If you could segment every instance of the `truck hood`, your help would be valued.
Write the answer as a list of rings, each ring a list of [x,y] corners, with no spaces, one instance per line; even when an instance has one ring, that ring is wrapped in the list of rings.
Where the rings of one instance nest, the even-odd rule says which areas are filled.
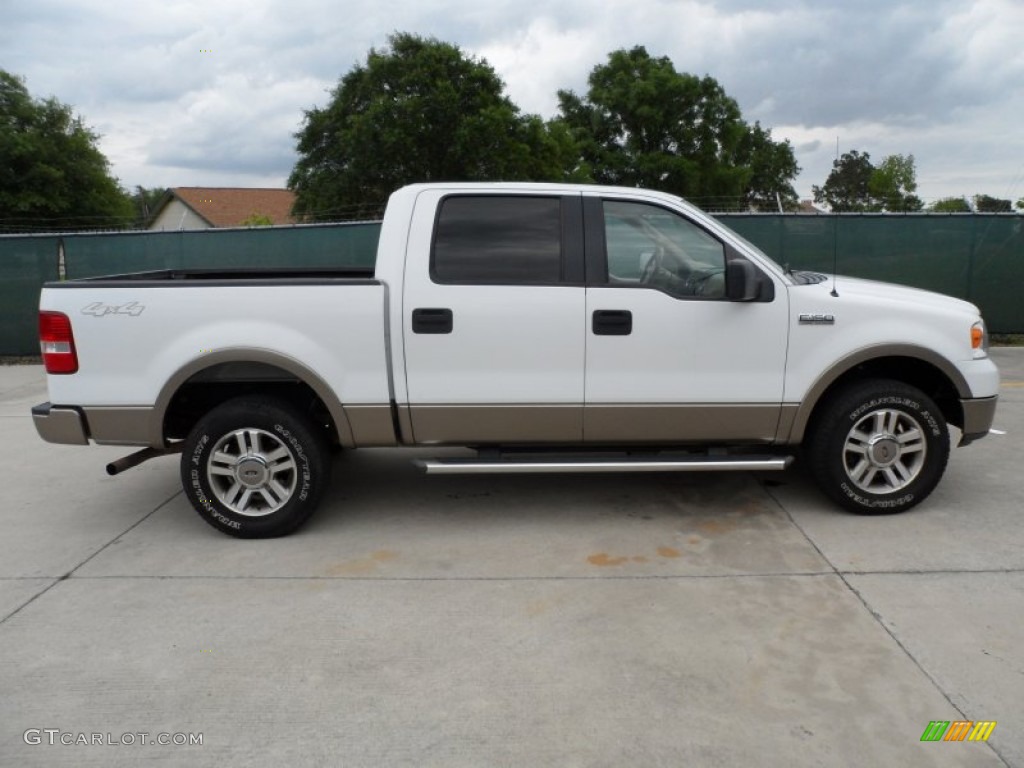
[[[939,293],[885,282],[839,275],[835,279],[836,290],[840,298],[861,299],[869,299],[886,302],[894,302],[937,310],[947,313],[959,313],[980,316],[980,310],[972,303]],[[799,291],[806,289],[827,293],[832,289],[833,281],[830,275],[827,280],[815,285],[793,286],[792,290]]]

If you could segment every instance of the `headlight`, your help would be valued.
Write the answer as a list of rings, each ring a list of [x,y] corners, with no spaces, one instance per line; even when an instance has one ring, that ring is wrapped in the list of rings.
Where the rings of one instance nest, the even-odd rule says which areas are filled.
[[[983,352],[987,354],[989,347],[989,342],[987,330],[983,321],[978,321],[971,326],[971,345],[972,349]]]

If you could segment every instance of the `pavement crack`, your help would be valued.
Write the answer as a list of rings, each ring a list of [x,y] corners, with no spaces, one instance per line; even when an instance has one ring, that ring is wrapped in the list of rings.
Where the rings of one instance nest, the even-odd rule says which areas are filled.
[[[179,490],[174,493],[168,498],[123,531],[119,533],[61,576],[54,578],[51,584],[30,598],[0,619],[1,626],[48,592],[60,583],[69,579],[81,568],[111,546],[144,522],[183,492]]]
[[[770,487],[763,485],[763,490],[771,498],[808,543],[828,565],[845,586],[857,599],[867,612],[920,672],[959,715],[961,719],[969,719],[964,711],[957,705],[935,677],[931,674],[887,625],[880,614],[871,607],[865,597],[846,579],[847,575],[855,575],[866,574],[871,572],[859,572],[841,571],[830,559],[791,514],[787,507],[774,495]],[[940,573],[944,571],[880,571],[879,575],[904,575],[904,573]],[[986,742],[987,746],[1007,768],[1012,768],[1006,759],[990,742]],[[981,572],[1003,572],[1000,568],[995,570]],[[968,572],[955,570],[950,573]],[[1017,568],[1010,571],[1015,572]]]

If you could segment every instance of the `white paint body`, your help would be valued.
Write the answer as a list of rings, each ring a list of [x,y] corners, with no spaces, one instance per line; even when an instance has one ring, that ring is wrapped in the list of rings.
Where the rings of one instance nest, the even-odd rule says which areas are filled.
[[[640,190],[567,185],[498,185],[436,184],[406,187],[391,196],[382,228],[375,271],[378,284],[203,286],[43,289],[40,308],[63,312],[71,318],[80,369],[76,374],[48,376],[50,399],[55,406],[151,406],[174,374],[212,351],[238,348],[268,351],[297,361],[327,383],[343,406],[371,404],[523,405],[648,404],[800,404],[824,371],[859,350],[886,345],[911,345],[929,350],[959,369],[975,399],[998,395],[998,371],[984,353],[971,347],[971,326],[980,320],[977,308],[966,302],[922,291],[841,277],[820,284],[798,286],[779,266],[715,220],[673,196]],[[656,290],[617,288],[439,285],[430,279],[428,264],[438,201],[456,191],[595,196],[612,193],[616,199],[653,202],[690,219],[757,266],[775,285],[773,302],[683,301]],[[412,309],[419,307],[449,307],[456,318],[452,334],[418,335],[411,332]],[[589,331],[594,309],[630,309],[635,329],[629,336],[596,336]],[[145,308],[139,313],[87,314],[82,309],[97,302],[113,307],[134,301]],[[801,313],[833,315],[834,325],[810,325],[797,322]]]

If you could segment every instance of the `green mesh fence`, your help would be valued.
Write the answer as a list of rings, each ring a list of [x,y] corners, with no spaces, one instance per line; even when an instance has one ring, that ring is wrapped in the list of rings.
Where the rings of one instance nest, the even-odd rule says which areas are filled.
[[[831,273],[834,254],[839,273],[905,284],[968,299],[980,307],[993,333],[1024,333],[1024,303],[1016,296],[1024,286],[1024,215],[807,215],[721,214],[716,217],[780,262],[796,268]],[[0,237],[0,354],[37,354],[36,317],[39,288],[44,281],[57,278],[58,243],[63,240],[67,278],[74,278],[172,268],[373,266],[380,232],[380,223],[367,223],[246,229]]]
[[[64,238],[67,278],[76,278],[174,268],[277,268],[373,267],[380,228],[379,223],[239,229],[70,235]]]
[[[0,354],[15,355],[39,355],[37,314],[40,288],[45,281],[58,279],[59,236],[0,236]]]
[[[831,273],[835,262],[837,273],[913,286],[969,300],[979,306],[991,331],[999,333],[1024,333],[1024,305],[1016,295],[1024,285],[1024,217],[1016,215],[816,215],[721,214],[715,217],[762,249],[771,257],[794,268]]]

